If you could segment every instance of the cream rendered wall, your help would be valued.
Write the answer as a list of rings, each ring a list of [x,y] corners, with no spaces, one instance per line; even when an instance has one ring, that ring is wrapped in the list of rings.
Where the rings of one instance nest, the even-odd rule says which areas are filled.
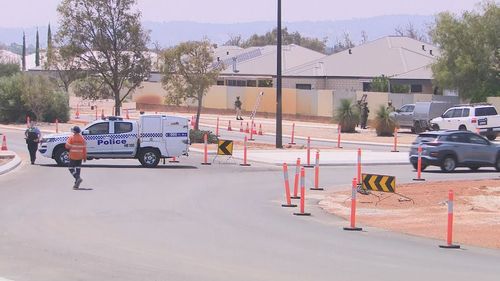
[[[333,115],[333,95],[334,95],[333,91],[329,90],[319,90],[321,91],[317,91],[317,113],[316,111],[317,116],[326,117],[332,117]]]
[[[379,109],[381,106],[386,107],[389,99],[389,93],[379,92],[365,92],[359,91],[355,94],[357,95],[357,100],[360,100],[363,95],[363,94],[367,94],[367,98],[366,100],[368,104],[369,112],[370,110],[369,114],[368,119],[371,120],[375,119],[376,113]]]
[[[296,113],[302,115],[315,115],[314,104],[317,99],[317,92],[312,90],[297,90],[296,95],[297,99],[296,108]]]
[[[207,108],[218,109],[224,109],[228,108],[228,101],[227,103],[228,98],[227,87],[223,86],[212,86],[208,91],[206,95],[203,98],[203,107]],[[234,105],[234,100],[233,103]]]

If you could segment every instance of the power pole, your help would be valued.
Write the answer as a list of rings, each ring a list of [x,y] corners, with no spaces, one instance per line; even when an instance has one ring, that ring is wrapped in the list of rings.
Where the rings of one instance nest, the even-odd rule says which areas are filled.
[[[278,0],[277,19],[277,75],[276,82],[277,80],[276,87],[277,97],[276,120],[276,148],[283,148],[282,143],[282,39],[281,16],[281,0]]]

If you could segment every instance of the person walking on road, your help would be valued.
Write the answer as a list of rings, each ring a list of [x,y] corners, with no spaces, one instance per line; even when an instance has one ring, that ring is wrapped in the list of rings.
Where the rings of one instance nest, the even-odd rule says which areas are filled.
[[[36,158],[36,153],[38,148],[38,144],[40,140],[41,136],[40,130],[35,126],[34,122],[31,122],[28,129],[25,132],[25,138],[28,149],[30,155],[30,159],[32,166],[35,162]]]
[[[388,102],[388,107],[387,105],[386,109],[389,113],[391,112],[395,112],[396,110],[394,106],[393,107],[392,102],[390,99]]]
[[[77,190],[82,182],[83,181],[80,176],[82,160],[85,163],[87,155],[86,142],[80,133],[81,132],[80,127],[76,126],[72,128],[73,135],[69,137],[64,147],[69,150],[69,170],[75,179],[75,183],[73,189]]]
[[[366,129],[367,123],[367,121],[369,113],[368,103],[366,102],[365,101],[362,105],[361,110],[361,117],[360,126],[362,129]]]
[[[235,98],[237,99],[236,100],[234,104],[235,105],[236,115],[236,120],[243,120],[243,118],[241,116],[241,109],[242,103],[239,96]]]

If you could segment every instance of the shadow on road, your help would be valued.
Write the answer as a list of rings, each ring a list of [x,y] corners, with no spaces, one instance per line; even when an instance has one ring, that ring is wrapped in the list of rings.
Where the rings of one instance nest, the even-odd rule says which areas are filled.
[[[479,170],[473,171],[469,169],[464,169],[462,170],[456,170],[450,173],[448,173],[438,170],[429,170],[422,171],[422,173],[439,174],[461,174],[484,173],[488,173],[497,172],[494,170]]]
[[[76,189],[73,190],[77,191],[91,191],[94,189],[92,188],[80,188]]]
[[[117,169],[128,168],[148,169],[150,168],[145,168],[140,165],[120,165],[98,164],[90,164],[92,165],[85,164],[87,165],[82,165],[82,168],[119,168]],[[155,168],[151,168],[154,169],[197,169],[199,168],[195,166],[181,165],[174,165],[170,166],[166,165],[164,166],[158,166]],[[61,167],[56,164],[40,164],[39,166],[45,167],[49,167],[62,168],[67,169],[67,167]]]

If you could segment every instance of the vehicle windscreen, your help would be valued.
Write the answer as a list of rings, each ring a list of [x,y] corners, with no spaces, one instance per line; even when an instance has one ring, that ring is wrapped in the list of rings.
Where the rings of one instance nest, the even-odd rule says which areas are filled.
[[[432,142],[440,138],[440,135],[436,134],[433,134],[430,133],[426,134],[421,134],[418,136],[417,137],[413,143],[414,144],[430,142]]]
[[[475,111],[475,116],[486,116],[497,115],[497,111],[496,111],[495,107],[483,107],[481,108],[476,108]]]

